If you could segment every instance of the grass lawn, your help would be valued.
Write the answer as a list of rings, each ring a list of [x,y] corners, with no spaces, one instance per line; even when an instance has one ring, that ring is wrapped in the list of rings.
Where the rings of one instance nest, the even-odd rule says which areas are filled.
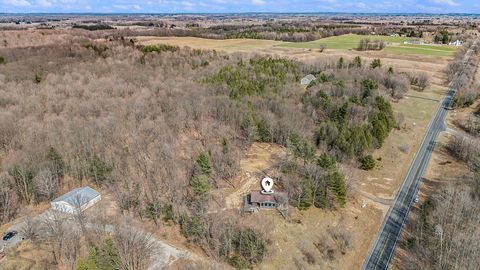
[[[453,56],[458,47],[450,46],[421,45],[407,44],[403,44],[404,41],[411,40],[415,38],[403,37],[377,36],[375,35],[364,35],[346,34],[348,35],[337,36],[325,38],[309,42],[291,43],[293,42],[285,43],[278,45],[284,47],[300,48],[315,49],[320,48],[320,45],[325,45],[327,49],[342,49],[347,50],[356,48],[360,40],[366,38],[383,40],[388,43],[386,48],[384,50],[388,52],[404,54],[432,55],[437,56],[443,56],[448,57]]]
[[[336,36],[330,37],[308,42],[292,43],[291,42],[280,45],[284,47],[305,48],[318,48],[322,45],[325,45],[327,49],[353,49],[357,47],[360,40],[365,38],[376,39],[380,39],[386,42],[400,43],[408,40],[412,40],[412,38],[404,37],[392,37],[388,36],[368,35],[364,35],[346,34],[348,35]]]
[[[441,56],[450,57],[454,55],[458,47],[450,46],[444,46],[422,45],[403,44],[396,46],[397,45],[387,46],[383,51],[389,52],[405,54],[413,54],[426,55]]]

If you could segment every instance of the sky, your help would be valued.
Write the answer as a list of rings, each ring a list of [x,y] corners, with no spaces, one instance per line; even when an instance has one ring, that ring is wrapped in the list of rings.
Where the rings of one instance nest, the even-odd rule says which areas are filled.
[[[374,13],[480,13],[480,0],[362,0],[358,1],[350,0],[177,0],[75,0],[0,0],[0,12],[7,13],[28,13],[41,12],[70,13],[74,12],[99,13],[221,13],[244,12],[343,12]]]

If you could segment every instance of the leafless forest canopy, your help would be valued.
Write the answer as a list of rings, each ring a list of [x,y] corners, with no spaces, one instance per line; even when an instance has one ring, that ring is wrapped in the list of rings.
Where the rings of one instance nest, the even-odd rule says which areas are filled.
[[[166,222],[178,225],[183,235],[204,250],[207,255],[237,267],[250,267],[260,262],[268,251],[268,234],[262,226],[246,226],[236,214],[208,214],[207,208],[210,192],[226,180],[231,180],[239,172],[239,160],[250,144],[257,141],[281,144],[288,149],[290,155],[276,164],[281,173],[279,186],[288,192],[291,205],[300,209],[312,207],[334,209],[344,206],[348,198],[344,177],[337,168],[337,163],[350,163],[366,170],[375,162],[369,153],[382,145],[391,130],[399,125],[390,105],[391,100],[400,98],[413,85],[423,90],[428,84],[428,76],[401,73],[382,65],[381,58],[368,62],[358,57],[351,59],[325,59],[309,65],[291,60],[266,56],[250,56],[167,46],[139,46],[124,36],[131,33],[118,30],[108,41],[99,41],[106,33],[77,30],[5,31],[0,33],[0,38],[4,43],[0,52],[0,141],[1,161],[0,184],[0,224],[15,219],[23,207],[47,201],[77,186],[92,185],[111,195],[120,211],[158,226]],[[97,238],[88,238],[89,244],[107,250],[113,246],[118,254],[118,265],[136,265],[135,269],[145,269],[145,261],[137,261],[128,254],[133,250],[141,253],[152,245],[151,239],[124,230],[125,224],[119,224],[115,231],[104,232]],[[76,234],[65,233],[67,225],[56,219],[45,225],[51,236],[52,263],[59,266],[75,267],[81,238],[88,236],[86,222],[79,216],[80,231]],[[305,90],[300,87],[299,79],[310,73],[317,77]],[[56,247],[71,245],[67,253],[55,253]],[[124,244],[129,241],[138,243],[129,247]],[[38,238],[38,233],[30,232],[31,238]]]

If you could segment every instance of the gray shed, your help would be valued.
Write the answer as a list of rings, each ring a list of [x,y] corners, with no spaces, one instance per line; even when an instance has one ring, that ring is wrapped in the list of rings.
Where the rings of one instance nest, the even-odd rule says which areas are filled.
[[[312,81],[316,79],[314,75],[310,74],[307,75],[303,78],[301,80],[301,85],[303,85],[308,86]]]
[[[83,187],[77,188],[51,201],[51,205],[52,209],[63,212],[74,214],[78,211],[83,211],[90,207],[96,203],[101,200],[101,196],[99,192],[87,186],[88,187]]]

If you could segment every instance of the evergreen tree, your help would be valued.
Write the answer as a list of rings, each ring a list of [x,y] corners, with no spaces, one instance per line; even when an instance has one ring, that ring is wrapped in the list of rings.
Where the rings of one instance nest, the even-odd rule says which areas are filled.
[[[120,265],[120,260],[117,249],[114,244],[112,239],[106,238],[103,242],[102,247],[99,249],[93,246],[89,247],[87,253],[87,257],[78,261],[76,269],[79,270],[114,270],[119,269]]]
[[[359,157],[359,161],[361,164],[361,169],[366,170],[370,170],[374,168],[376,163],[372,155],[367,155],[360,158]]]
[[[196,175],[192,177],[191,182],[191,186],[193,191],[198,198],[205,198],[209,191],[210,187],[208,177],[205,175]]]
[[[327,180],[329,188],[335,195],[337,201],[341,207],[345,206],[345,205],[347,201],[346,193],[346,189],[343,175],[337,171],[334,171],[328,174],[327,175]]]
[[[315,193],[314,206],[318,208],[325,208],[329,206],[328,204],[327,193],[327,188],[323,185],[319,185],[316,190]]]
[[[310,181],[311,180],[306,177],[302,181],[301,185],[302,191],[298,204],[298,208],[301,210],[307,210],[312,205],[313,193],[312,186]]]
[[[95,154],[89,161],[88,166],[89,164],[89,175],[90,179],[94,181],[99,185],[103,183],[108,177],[112,170],[112,168],[105,162],[99,157]]]
[[[330,156],[328,153],[324,152],[319,157],[317,161],[317,164],[321,167],[326,170],[330,170],[335,168],[336,166],[336,160],[334,156]]]
[[[195,164],[195,170],[194,174],[198,175],[202,174],[207,175],[207,176],[211,174],[212,170],[212,164],[211,155],[208,153],[200,153],[197,158]]]
[[[62,158],[58,152],[54,147],[50,146],[47,151],[46,158],[50,163],[51,161],[52,169],[52,170],[57,178],[59,179],[63,178],[64,174],[65,164]]]

